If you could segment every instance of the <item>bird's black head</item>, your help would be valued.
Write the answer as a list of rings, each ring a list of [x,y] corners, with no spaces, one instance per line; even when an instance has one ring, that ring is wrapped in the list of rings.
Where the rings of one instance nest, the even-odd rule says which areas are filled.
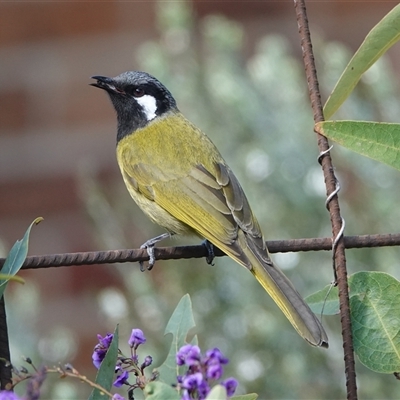
[[[130,134],[140,128],[142,128],[155,118],[171,110],[177,110],[176,102],[169,91],[154,77],[144,72],[136,71],[129,71],[121,74],[114,78],[110,78],[101,76],[92,76],[97,82],[90,85],[106,90],[109,95],[117,114],[118,122],[118,128],[117,141]]]

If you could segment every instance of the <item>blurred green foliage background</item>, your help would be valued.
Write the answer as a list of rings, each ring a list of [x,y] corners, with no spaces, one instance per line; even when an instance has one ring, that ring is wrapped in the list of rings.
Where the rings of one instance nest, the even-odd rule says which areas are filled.
[[[156,76],[170,89],[184,114],[210,136],[241,182],[267,239],[331,236],[329,216],[325,208],[325,190],[322,173],[317,160],[318,152],[302,62],[293,55],[285,37],[270,35],[261,39],[249,60],[244,55],[245,33],[240,25],[221,16],[209,16],[195,24],[189,5],[179,2],[159,4],[160,40],[144,43],[131,63]],[[299,337],[251,274],[227,258],[218,258],[212,267],[202,260],[159,261],[151,273],[139,273],[137,265],[121,265],[116,268],[125,284],[125,288],[109,287],[97,296],[110,331],[119,323],[121,340],[128,339],[131,328],[141,328],[149,340],[143,352],[153,355],[155,367],[161,363],[167,352],[168,338],[163,338],[163,329],[179,299],[186,293],[191,294],[197,326],[196,332],[202,349],[219,347],[230,360],[225,376],[234,376],[240,381],[239,393],[257,392],[260,399],[333,399],[345,397],[345,377],[339,316],[323,319],[331,342],[329,350],[314,349]],[[331,153],[342,188],[339,197],[348,235],[397,232],[400,218],[399,197],[400,175],[394,170],[334,145]],[[101,186],[93,175],[83,174],[81,184],[82,195],[100,249],[115,248],[115,243],[135,247],[163,231],[149,222],[129,197],[122,179],[107,187]],[[400,103],[397,81],[385,57],[367,72],[354,93],[338,113],[337,118],[384,121],[398,121]],[[333,280],[330,252],[277,254],[273,257],[305,297]],[[328,43],[316,35],[313,39],[322,95],[325,99],[352,55],[341,43]],[[347,256],[349,274],[363,269],[385,271],[399,278],[398,262],[399,250],[395,248],[348,250]],[[398,384],[391,375],[376,375],[357,362],[359,394],[364,399],[398,398]],[[84,389],[57,381],[47,398],[77,398],[83,395]],[[161,243],[170,246],[190,243],[184,237]]]

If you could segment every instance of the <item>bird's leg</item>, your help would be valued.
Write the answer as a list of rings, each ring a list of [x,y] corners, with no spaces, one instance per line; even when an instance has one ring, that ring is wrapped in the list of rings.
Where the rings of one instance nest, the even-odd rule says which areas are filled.
[[[214,246],[212,243],[205,239],[202,243],[202,245],[206,247],[208,254],[206,257],[206,261],[208,264],[214,266],[213,261],[215,257],[214,250]]]
[[[164,239],[171,237],[174,233],[164,233],[160,235],[146,241],[140,248],[142,249],[146,249],[149,257],[149,261],[148,265],[147,270],[151,270],[153,267],[156,261],[154,253],[154,248],[155,244]],[[143,261],[139,261],[140,269],[142,272],[145,270],[143,265]]]

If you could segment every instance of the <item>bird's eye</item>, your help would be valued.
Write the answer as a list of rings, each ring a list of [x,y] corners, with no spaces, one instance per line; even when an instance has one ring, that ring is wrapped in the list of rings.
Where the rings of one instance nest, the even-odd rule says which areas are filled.
[[[144,89],[143,89],[139,87],[135,88],[134,88],[133,92],[133,96],[136,97],[140,97],[144,96],[145,92]]]

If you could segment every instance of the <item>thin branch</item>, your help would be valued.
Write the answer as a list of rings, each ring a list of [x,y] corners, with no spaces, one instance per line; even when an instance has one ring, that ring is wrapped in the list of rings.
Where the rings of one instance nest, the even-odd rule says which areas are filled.
[[[340,211],[338,196],[337,194],[338,188],[333,166],[329,151],[330,150],[327,138],[317,133],[317,140],[320,153],[320,161],[323,171],[327,195],[329,202],[327,205],[330,215],[333,236],[335,245],[333,251],[333,257],[339,292],[341,322],[344,353],[345,371],[347,394],[347,398],[353,400],[357,400],[357,391],[355,365],[350,313],[347,276],[345,252],[345,246],[341,230],[343,222]],[[319,122],[324,120],[323,111],[311,41],[306,10],[305,0],[294,0],[303,56],[311,103],[315,123]]]
[[[146,261],[149,259],[146,250],[142,249],[125,249],[123,250],[116,250],[89,252],[72,253],[54,254],[28,257],[24,263],[22,269],[29,269],[81,265],[91,265]],[[267,241],[266,243],[270,253],[284,253],[288,252],[332,250],[332,239],[327,237],[325,238],[311,238]],[[347,249],[392,246],[400,246],[400,234],[376,234],[372,235],[352,236],[344,236],[344,244]],[[156,260],[186,259],[193,258],[202,258],[208,255],[206,248],[202,245],[193,246],[163,247],[155,249]],[[215,248],[215,256],[219,257],[226,255],[221,251]],[[0,268],[4,263],[6,259],[0,257]]]
[[[85,376],[80,374],[77,370],[73,369],[72,371],[68,371],[59,367],[55,367],[51,368],[46,368],[46,372],[49,373],[57,373],[59,374],[61,378],[69,377],[72,378],[76,378],[92,387],[93,388],[98,390],[100,394],[100,396],[105,396],[109,399],[113,398],[113,394],[107,390],[105,389],[100,385],[92,381]],[[106,397],[104,397],[104,400],[106,400]]]

